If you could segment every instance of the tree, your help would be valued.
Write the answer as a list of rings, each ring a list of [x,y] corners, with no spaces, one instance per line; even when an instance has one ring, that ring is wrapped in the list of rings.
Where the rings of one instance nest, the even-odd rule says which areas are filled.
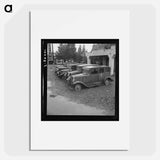
[[[85,46],[86,45],[83,45],[82,54],[82,59],[83,63],[87,63],[86,51]]]
[[[80,44],[76,53],[76,57],[75,61],[79,63],[82,61],[82,49]]]
[[[56,53],[56,58],[59,59],[63,59],[64,61],[68,60],[66,61],[71,60],[75,60],[76,54],[75,56],[76,52],[76,49],[75,44],[60,44],[58,47],[58,51]]]
[[[56,51],[56,58],[59,59],[63,59],[63,53],[65,49],[65,46],[62,44],[61,43],[58,47],[58,51]]]
[[[75,44],[67,44],[68,50],[68,59],[73,59],[75,62],[76,56],[76,49]]]

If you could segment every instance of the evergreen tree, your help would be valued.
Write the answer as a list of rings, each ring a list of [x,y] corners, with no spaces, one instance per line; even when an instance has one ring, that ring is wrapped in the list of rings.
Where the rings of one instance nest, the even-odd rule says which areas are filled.
[[[82,59],[83,63],[87,63],[86,51],[85,46],[86,45],[83,45],[82,54]]]
[[[59,59],[63,59],[64,61],[68,60],[66,61],[71,60],[75,60],[76,54],[76,49],[75,44],[60,44],[58,47],[58,51],[56,53],[56,58]]]
[[[76,62],[80,63],[82,60],[82,49],[81,45],[79,45],[76,55]]]

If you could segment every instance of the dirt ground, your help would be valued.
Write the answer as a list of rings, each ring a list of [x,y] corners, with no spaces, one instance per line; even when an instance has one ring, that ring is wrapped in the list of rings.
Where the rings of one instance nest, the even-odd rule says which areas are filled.
[[[114,115],[115,113],[115,85],[114,81],[110,86],[105,87],[107,86],[104,85],[92,88],[87,88],[83,89],[79,92],[76,92],[72,89],[70,89],[65,81],[66,80],[59,79],[55,74],[55,68],[53,65],[49,65],[48,68],[48,82],[52,82],[48,86],[52,93],[49,97],[53,98],[58,95],[62,96],[68,99],[73,102],[75,102],[79,104],[83,104],[87,106],[94,107],[98,109],[102,109],[106,111],[107,115]]]

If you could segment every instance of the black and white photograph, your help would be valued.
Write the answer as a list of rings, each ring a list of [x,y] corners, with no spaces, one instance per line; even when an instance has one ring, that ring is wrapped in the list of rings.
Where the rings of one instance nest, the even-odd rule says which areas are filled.
[[[49,120],[81,120],[85,121],[87,120],[92,121],[119,120],[119,87],[119,65],[118,61],[119,51],[119,39],[42,39],[41,42],[41,112],[42,110],[41,117],[42,121]]]

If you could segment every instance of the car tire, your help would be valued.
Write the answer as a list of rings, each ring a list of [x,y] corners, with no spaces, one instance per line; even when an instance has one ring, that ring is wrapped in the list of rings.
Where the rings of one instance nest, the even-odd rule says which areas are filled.
[[[107,78],[105,81],[105,86],[109,86],[110,82],[109,78],[108,80]]]
[[[76,84],[75,87],[74,87],[76,92],[77,92],[81,91],[82,87],[82,85],[80,84]]]

